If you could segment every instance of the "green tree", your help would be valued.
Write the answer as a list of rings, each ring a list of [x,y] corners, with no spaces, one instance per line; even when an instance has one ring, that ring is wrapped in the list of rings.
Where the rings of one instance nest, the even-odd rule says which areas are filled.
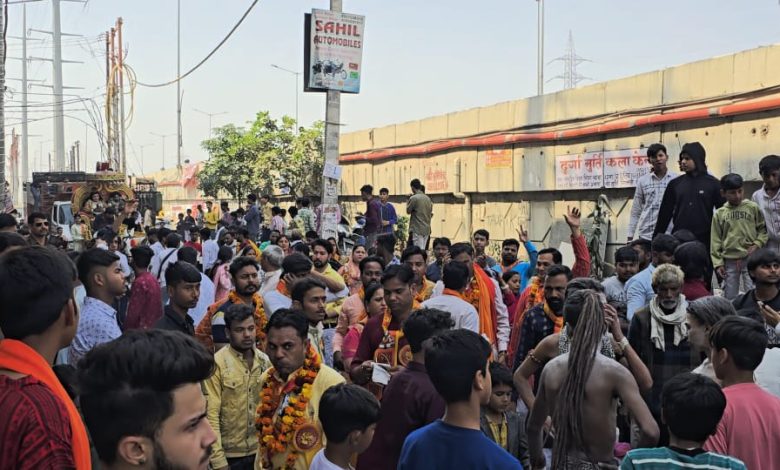
[[[217,129],[217,136],[203,142],[203,148],[209,152],[210,158],[200,176],[200,188],[206,195],[213,196],[222,189],[238,199],[253,191],[272,194],[282,186],[288,187],[292,195],[316,194],[320,192],[324,161],[323,144],[323,124],[319,121],[310,128],[303,128],[296,134],[294,120],[285,116],[279,121],[272,118],[268,112],[259,112],[247,130],[230,124]]]

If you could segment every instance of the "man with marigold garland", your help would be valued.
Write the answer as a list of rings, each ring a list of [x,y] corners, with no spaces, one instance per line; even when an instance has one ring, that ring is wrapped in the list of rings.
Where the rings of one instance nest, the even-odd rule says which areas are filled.
[[[346,381],[339,373],[325,365],[308,339],[308,321],[302,312],[280,308],[269,320],[266,326],[266,351],[273,366],[261,376],[260,404],[257,410],[256,423],[259,439],[259,446],[254,466],[256,470],[284,469],[291,470],[307,470],[319,450],[324,447],[322,427],[319,421],[319,403],[322,396],[329,387]]]
[[[473,246],[468,243],[455,243],[450,249],[451,260],[465,264],[469,269],[469,276],[471,280],[462,293],[463,299],[469,303],[478,311],[479,333],[487,339],[498,362],[504,362],[510,335],[510,328],[507,308],[503,301],[503,296],[497,282],[477,263]],[[443,295],[445,287],[443,282],[439,280],[434,289],[433,297]]]
[[[214,303],[207,310],[206,314],[195,329],[195,336],[209,351],[216,351],[229,344],[224,318],[225,311],[233,304],[243,304],[250,305],[254,311],[258,347],[263,351],[265,334],[264,329],[267,319],[265,312],[263,299],[259,292],[260,287],[259,266],[256,260],[251,257],[237,257],[231,264],[229,270],[235,288],[230,291],[227,300]]]

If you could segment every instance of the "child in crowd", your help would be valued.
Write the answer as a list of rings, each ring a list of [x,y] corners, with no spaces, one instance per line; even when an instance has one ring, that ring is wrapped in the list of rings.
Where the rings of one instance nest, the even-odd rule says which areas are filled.
[[[628,280],[638,272],[639,266],[639,254],[630,246],[624,246],[615,251],[615,275],[603,280],[602,284],[605,290],[607,302],[616,309],[624,335],[627,334],[629,324],[627,316],[627,298],[625,289],[625,285]]]
[[[711,258],[715,269],[724,280],[724,296],[731,301],[740,293],[740,279],[744,284],[744,291],[752,289],[754,285],[748,274],[746,258],[756,250],[764,246],[768,240],[767,230],[763,215],[759,207],[755,202],[743,198],[743,179],[740,175],[731,173],[721,178],[721,194],[726,200],[726,204],[717,210],[712,220],[711,229]]]
[[[378,401],[372,394],[362,387],[352,384],[339,384],[329,388],[323,395],[319,404],[319,417],[327,442],[326,446],[317,453],[311,463],[310,470],[353,470],[351,463],[353,456],[361,453],[367,449],[372,441],[378,420],[380,416],[380,405]]]
[[[780,156],[774,155],[768,155],[761,159],[759,163],[759,172],[763,180],[763,186],[752,194],[752,201],[758,204],[764,216],[767,228],[769,240],[766,247],[776,251],[780,250]]]
[[[712,380],[702,375],[690,373],[683,373],[672,378],[664,386],[661,399],[663,421],[668,426],[670,437],[669,447],[637,449],[628,452],[621,465],[621,470],[662,470],[676,468],[698,468],[712,470],[737,470],[746,469],[744,463],[737,459],[703,450],[703,443],[714,433],[726,407],[726,398],[720,387]]]
[[[530,468],[530,460],[528,452],[525,417],[517,414],[513,409],[515,404],[511,398],[515,390],[511,372],[506,366],[492,361],[490,368],[492,391],[488,404],[482,407],[480,422],[480,427],[483,433],[516,458],[522,463],[524,468]]]

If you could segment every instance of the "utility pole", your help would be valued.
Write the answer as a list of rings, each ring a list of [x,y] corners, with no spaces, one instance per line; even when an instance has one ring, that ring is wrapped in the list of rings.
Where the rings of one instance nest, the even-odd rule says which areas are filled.
[[[296,135],[299,134],[300,127],[299,120],[299,107],[298,103],[299,85],[299,78],[302,72],[296,72],[280,66],[271,63],[271,67],[275,68],[288,73],[295,75],[295,123]]]
[[[227,112],[224,112],[210,113],[194,108],[193,109],[194,111],[204,115],[208,116],[209,120],[209,140],[212,136],[212,117],[220,115],[227,114]]]
[[[179,135],[175,133],[167,134],[160,134],[153,132],[149,133],[153,135],[161,138],[162,140],[162,167],[164,170],[165,164],[165,140],[166,138],[172,136],[177,135]]]
[[[117,37],[118,35],[117,46],[118,48],[117,63],[119,78],[119,86],[118,90],[119,94],[119,117],[121,137],[121,151],[120,172],[127,173],[126,158],[126,137],[124,104],[123,81],[124,71],[122,35],[122,29],[123,21],[121,17],[119,17],[116,23]]]
[[[62,103],[63,98],[61,42],[60,0],[52,0],[52,13],[53,55],[53,77],[54,109],[54,145],[56,168],[59,170],[64,167],[64,120]]]
[[[544,0],[537,0],[538,8],[538,39],[537,64],[538,72],[537,95],[543,95],[544,83]]]
[[[177,83],[176,81],[177,87],[177,168],[181,169],[182,130],[181,121],[181,108],[182,104],[181,85],[180,63],[181,37],[181,0],[177,0]]]
[[[326,110],[325,133],[325,164],[338,165],[340,129],[340,91],[328,89],[326,93]],[[323,219],[321,226],[321,238],[338,237],[337,231],[339,208],[338,204],[339,180],[323,177],[322,206],[321,215]],[[330,0],[330,10],[336,12],[342,12],[342,0]]]
[[[4,97],[5,87],[5,60],[6,52],[5,41],[0,41],[0,56],[3,60],[0,63],[0,185],[2,185],[0,191],[0,212],[4,213],[7,206],[7,198],[11,197],[8,193],[8,189],[6,186],[6,180],[5,167],[6,163],[5,146],[5,101]],[[5,31],[5,15],[0,14],[0,31]]]

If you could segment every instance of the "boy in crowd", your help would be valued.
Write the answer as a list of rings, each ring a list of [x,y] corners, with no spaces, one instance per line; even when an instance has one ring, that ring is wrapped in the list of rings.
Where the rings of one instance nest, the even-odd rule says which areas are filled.
[[[515,390],[513,383],[511,371],[502,364],[491,362],[490,367],[492,390],[488,404],[481,409],[480,422],[480,427],[483,433],[516,458],[523,464],[523,468],[531,468],[527,441],[525,416],[521,416],[511,409],[514,404],[511,397]]]
[[[115,300],[126,292],[125,279],[120,263],[119,257],[109,251],[98,248],[93,248],[79,255],[77,266],[80,280],[85,287],[87,294],[83,307],[79,313],[77,333],[70,346],[69,355],[69,363],[75,367],[80,359],[89,351],[97,345],[111,341],[119,337],[122,333],[117,321],[117,313],[113,306]]]
[[[602,282],[607,298],[607,302],[615,308],[621,321],[621,326],[626,334],[628,329],[627,306],[627,297],[625,289],[625,285],[628,280],[638,272],[639,260],[639,254],[630,246],[625,246],[618,249],[615,253],[615,275],[606,279]]]
[[[319,416],[327,442],[326,447],[318,452],[312,460],[310,470],[352,470],[351,461],[353,455],[360,454],[368,448],[373,438],[377,423],[380,417],[380,405],[377,399],[365,389],[357,385],[351,384],[339,384],[331,387],[324,393],[320,401]]]
[[[714,434],[708,438],[704,446],[706,450],[732,456],[742,460],[750,470],[776,470],[780,467],[780,399],[761,389],[754,381],[754,372],[763,359],[768,341],[764,326],[754,320],[738,316],[727,316],[714,325],[709,334],[710,346],[709,357],[717,377],[721,382],[727,402],[725,410]]]
[[[780,250],[780,156],[774,155],[768,155],[761,159],[759,163],[759,171],[764,183],[762,187],[753,193],[752,197],[752,201],[758,204],[764,216],[766,224],[769,240],[766,247],[776,251]]]
[[[492,352],[490,344],[479,334],[463,329],[445,331],[432,338],[426,350],[425,365],[432,382],[437,391],[446,401],[445,417],[409,434],[405,442],[399,459],[398,470],[420,469],[489,468],[494,470],[521,469],[521,463],[480,431],[480,407],[488,403],[492,387],[489,367],[489,358]]]
[[[721,177],[721,195],[726,199],[726,203],[716,211],[711,223],[711,256],[714,268],[720,276],[724,278],[724,296],[731,301],[739,294],[741,280],[744,284],[746,291],[752,289],[753,285],[748,273],[746,260],[755,250],[764,246],[768,240],[767,230],[762,212],[755,202],[744,199],[743,179],[740,175],[731,173]]]
[[[669,447],[634,449],[627,454],[621,465],[621,470],[663,470],[671,468],[704,468],[712,470],[741,470],[746,468],[742,462],[734,458],[706,451],[702,447],[707,438],[714,433],[726,406],[726,398],[718,385],[710,379],[700,374],[682,373],[669,380],[665,385],[661,396],[663,421],[669,429],[670,443]]]

